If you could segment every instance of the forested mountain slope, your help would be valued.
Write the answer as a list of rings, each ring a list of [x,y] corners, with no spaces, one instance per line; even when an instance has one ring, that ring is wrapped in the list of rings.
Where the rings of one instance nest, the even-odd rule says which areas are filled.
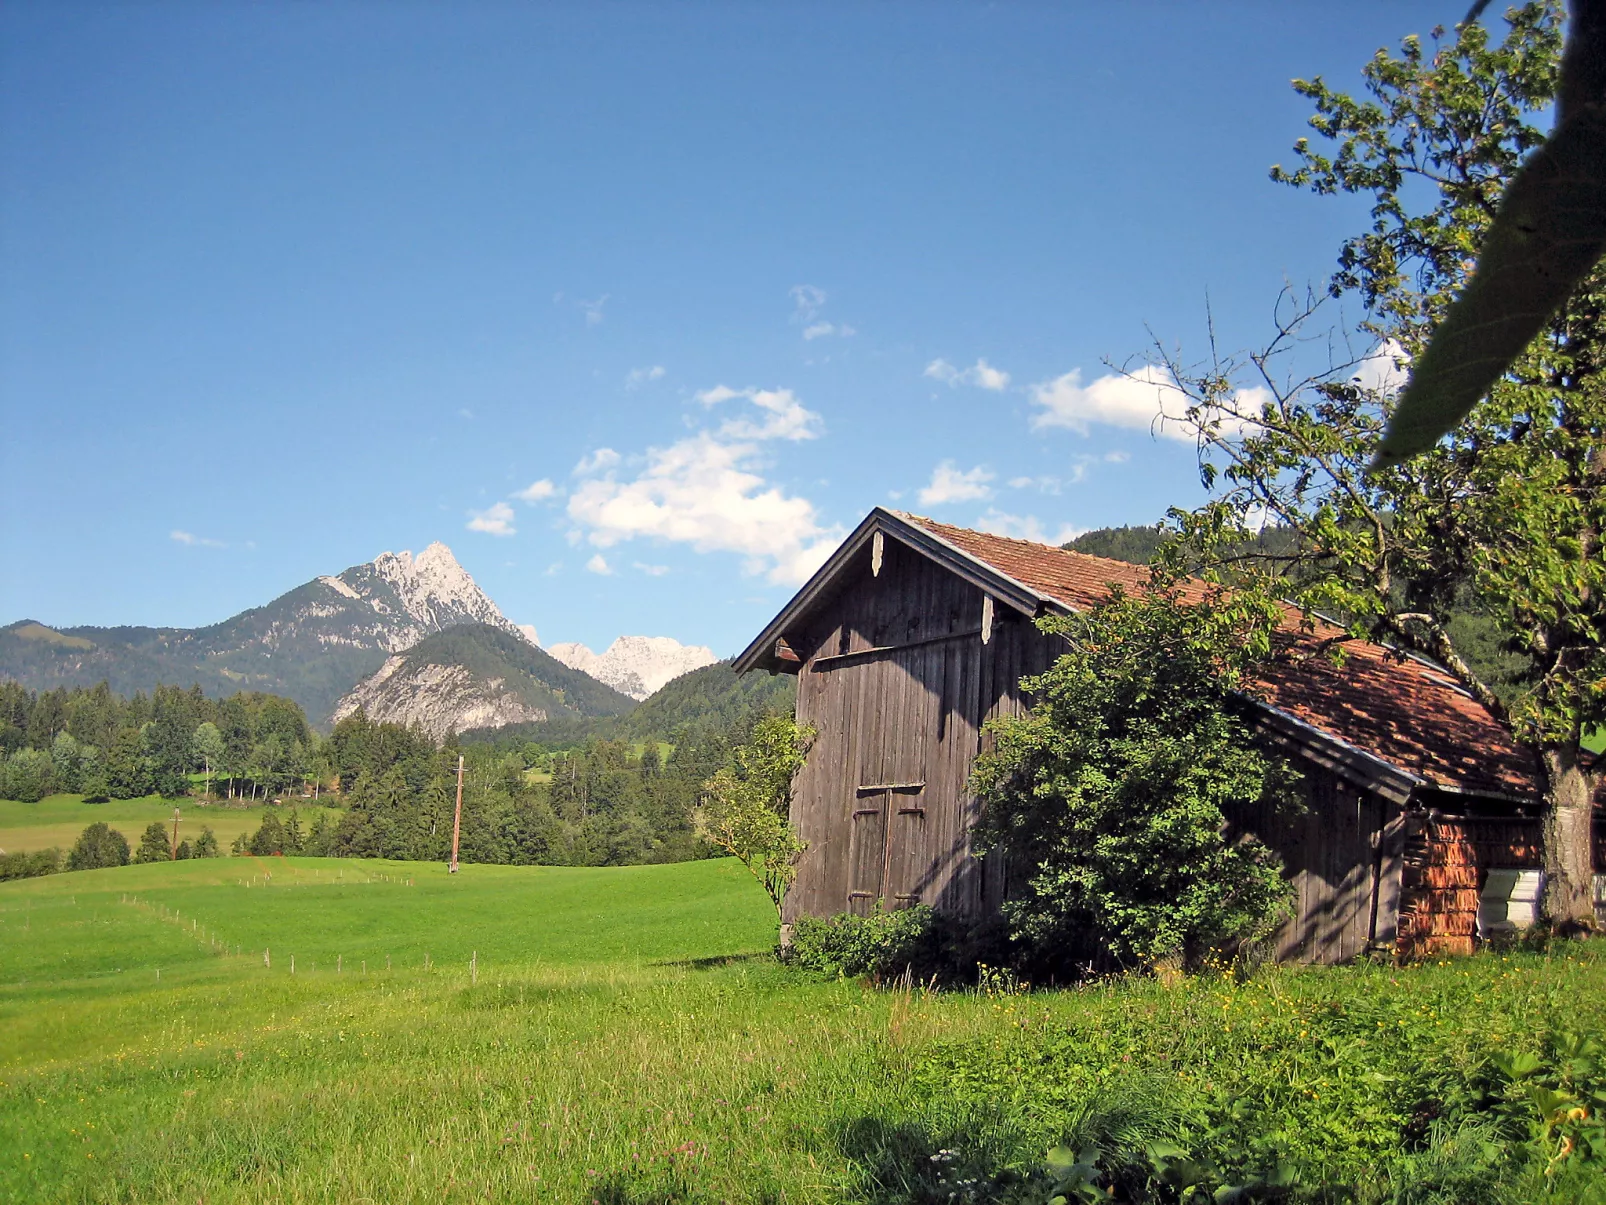
[[[378,671],[344,695],[333,712],[337,721],[361,708],[375,721],[418,725],[436,739],[472,728],[500,728],[512,724],[569,718],[623,715],[635,705],[632,699],[578,670],[570,668],[522,638],[488,624],[460,624],[427,637],[407,651],[390,657]]]

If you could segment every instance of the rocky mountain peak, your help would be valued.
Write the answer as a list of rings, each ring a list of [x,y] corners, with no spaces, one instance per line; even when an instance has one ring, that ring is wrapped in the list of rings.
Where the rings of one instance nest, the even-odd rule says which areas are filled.
[[[639,701],[645,699],[673,679],[719,660],[706,646],[687,646],[670,637],[620,636],[600,655],[581,643],[561,643],[547,650],[556,659]]]
[[[456,559],[447,545],[436,541],[415,556],[411,551],[381,553],[374,561],[349,569],[337,579],[347,588],[338,592],[365,602],[382,614],[411,621],[407,631],[389,645],[393,652],[409,647],[424,635],[458,623],[483,622],[518,635],[518,629],[501,612]]]

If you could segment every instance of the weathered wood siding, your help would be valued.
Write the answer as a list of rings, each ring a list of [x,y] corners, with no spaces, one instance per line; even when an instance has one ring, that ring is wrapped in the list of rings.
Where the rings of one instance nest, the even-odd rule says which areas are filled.
[[[1267,818],[1249,826],[1281,856],[1294,891],[1294,913],[1271,937],[1277,960],[1326,963],[1348,961],[1372,949],[1393,947],[1404,852],[1404,822],[1400,807],[1337,776],[1327,768],[1307,763],[1301,767],[1305,775],[1306,811],[1300,816],[1280,823]]]
[[[871,911],[880,899],[887,908],[922,902],[959,915],[975,915],[996,904],[1002,875],[988,874],[971,852],[969,834],[979,812],[967,785],[986,719],[1020,708],[1018,679],[1047,665],[1047,642],[1025,618],[997,607],[987,642],[982,638],[983,592],[895,540],[885,541],[879,573],[873,572],[870,549],[844,576],[843,587],[805,631],[786,635],[801,658],[797,718],[817,728],[816,742],[797,782],[791,819],[808,846],[786,904],[785,917]]]

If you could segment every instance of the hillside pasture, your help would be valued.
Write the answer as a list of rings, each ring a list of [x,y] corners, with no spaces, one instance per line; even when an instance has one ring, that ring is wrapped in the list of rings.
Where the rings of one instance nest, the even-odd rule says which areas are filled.
[[[33,804],[0,799],[0,850],[7,852],[30,852],[55,846],[67,852],[86,826],[101,820],[122,834],[135,849],[145,828],[155,820],[170,825],[175,804],[181,812],[180,839],[194,841],[205,825],[212,828],[224,852],[241,832],[253,833],[261,823],[264,805],[236,807],[220,804],[202,805],[191,799],[172,800],[156,796],[94,804],[84,803],[80,795],[54,795]],[[304,829],[320,811],[332,820],[339,819],[339,810],[298,802],[294,805],[299,811]],[[288,802],[279,809],[282,818],[287,818],[292,805]]]
[[[774,911],[743,869],[728,860],[606,869],[468,866],[455,878],[430,863],[237,858],[67,874],[0,885],[0,1201],[544,1201],[589,1203],[1042,1201],[1042,1153],[1095,1109],[1122,1102],[1224,1120],[1215,1140],[1285,1158],[1309,1190],[1320,1180],[1383,1188],[1426,1097],[1477,1074],[1491,1050],[1540,1052],[1554,1029],[1599,1034],[1606,1017],[1606,959],[1588,945],[1553,956],[1511,953],[1416,967],[1266,968],[1244,983],[1230,976],[1120,981],[1070,991],[929,993],[808,977],[773,962]]]

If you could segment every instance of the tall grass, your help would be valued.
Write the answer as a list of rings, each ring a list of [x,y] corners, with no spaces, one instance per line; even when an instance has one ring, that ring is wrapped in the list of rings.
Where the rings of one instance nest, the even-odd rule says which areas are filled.
[[[1225,1095],[1258,1102],[1280,1118],[1280,1143],[1349,1184],[1379,1179],[1378,1160],[1412,1122],[1416,1067],[1450,1075],[1478,1066],[1490,1044],[1536,1048],[1549,1026],[1599,1027],[1606,1012],[1606,961],[1587,949],[1567,957],[1493,956],[1422,968],[1274,969],[1249,982],[1194,978],[1172,988],[1142,981],[1031,995],[889,993],[787,971],[770,960],[774,912],[740,868],[725,862],[602,870],[471,867],[455,878],[421,864],[231,859],[65,875],[0,885],[0,1199],[18,1201],[287,1201],[872,1202],[1004,1199],[1026,1190],[1043,1154],[1105,1101],[1160,1090],[1179,1113]]]

